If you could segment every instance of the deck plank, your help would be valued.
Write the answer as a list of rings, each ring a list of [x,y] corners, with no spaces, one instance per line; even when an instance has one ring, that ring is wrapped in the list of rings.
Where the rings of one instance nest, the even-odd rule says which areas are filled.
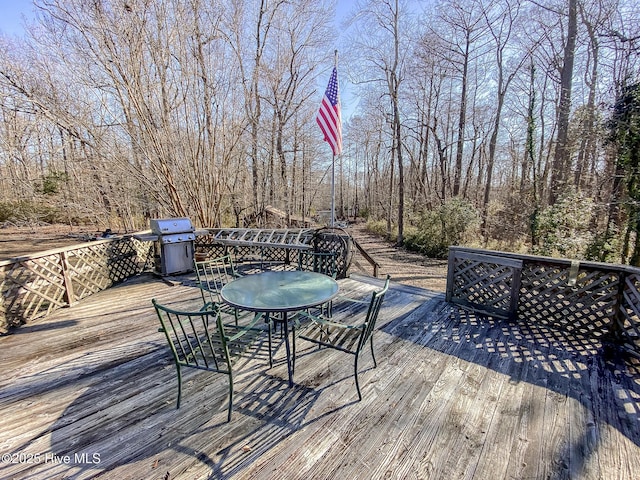
[[[634,479],[640,468],[640,374],[636,360],[604,356],[604,345],[535,326],[478,316],[444,302],[444,295],[393,283],[383,305],[375,338],[378,369],[367,350],[359,361],[363,400],[358,403],[351,356],[300,341],[293,388],[288,388],[283,343],[279,338],[273,369],[268,366],[265,340],[259,353],[242,364],[235,381],[233,421],[226,423],[227,377],[203,372],[184,372],[182,408],[176,410],[177,383],[174,368],[150,303],[151,297],[179,308],[199,306],[202,301],[191,277],[172,285],[154,277],[141,277],[95,295],[0,339],[0,359],[4,373],[0,383],[0,454],[31,454],[33,462],[0,463],[1,478],[223,478],[275,479],[280,478],[498,479],[527,478]],[[383,281],[356,276],[341,282],[341,293],[364,298]],[[98,453],[99,464],[91,460]]]

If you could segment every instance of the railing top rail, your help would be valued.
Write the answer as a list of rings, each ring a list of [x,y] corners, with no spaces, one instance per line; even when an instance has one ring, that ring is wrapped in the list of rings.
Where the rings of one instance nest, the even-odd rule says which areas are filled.
[[[513,253],[508,252],[457,246],[451,246],[449,250],[464,252],[484,254],[508,258],[519,259],[525,262],[569,266],[578,261],[581,268],[595,269],[618,272],[633,273],[640,273],[640,268],[627,265],[607,263],[603,262],[585,261],[581,260],[579,261],[566,258],[560,258],[536,255]]]
[[[0,260],[0,267],[2,267],[21,262],[38,259],[52,255],[56,255],[64,252],[68,252],[85,248],[92,245],[98,245],[116,240],[124,237],[116,237],[114,238],[110,238],[85,242],[71,245],[63,247],[59,247],[52,249],[12,258],[4,260]]]

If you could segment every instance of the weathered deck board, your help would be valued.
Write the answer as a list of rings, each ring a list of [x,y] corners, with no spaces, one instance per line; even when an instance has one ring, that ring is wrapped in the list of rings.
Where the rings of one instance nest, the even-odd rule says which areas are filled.
[[[640,374],[636,360],[606,359],[599,343],[531,325],[480,317],[444,303],[443,295],[393,283],[385,300],[376,337],[377,370],[367,351],[359,362],[363,402],[358,402],[352,374],[352,357],[300,341],[293,388],[288,388],[282,340],[276,353],[276,364],[269,370],[265,342],[262,351],[242,365],[236,377],[233,419],[226,424],[227,378],[205,372],[184,372],[183,407],[175,409],[177,386],[174,368],[150,303],[152,297],[177,307],[201,304],[199,292],[188,284],[173,286],[149,276],[101,292],[76,305],[0,339],[0,361],[4,369],[0,384],[0,451],[23,463],[0,463],[0,477],[22,479],[61,478],[253,478],[528,479],[634,479],[640,469]],[[375,287],[362,277],[340,281],[350,296],[365,296]]]

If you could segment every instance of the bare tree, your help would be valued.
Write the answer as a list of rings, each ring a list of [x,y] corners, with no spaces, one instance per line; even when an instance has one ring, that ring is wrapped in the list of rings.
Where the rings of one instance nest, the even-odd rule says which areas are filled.
[[[496,106],[492,132],[489,141],[489,150],[486,171],[486,179],[482,204],[482,223],[481,228],[486,240],[487,236],[486,230],[487,226],[488,207],[492,185],[494,164],[495,163],[496,149],[502,118],[502,112],[506,95],[509,87],[527,58],[526,54],[522,55],[518,61],[511,67],[511,71],[505,76],[505,53],[508,47],[519,12],[519,5],[517,1],[513,2],[508,1],[491,11],[483,9],[483,14],[485,18],[489,32],[494,41],[495,53],[496,83]]]
[[[560,98],[558,108],[558,125],[556,143],[551,178],[550,204],[555,203],[566,190],[569,178],[570,152],[568,143],[569,121],[571,109],[572,91],[575,51],[578,28],[577,19],[578,9],[577,4],[578,0],[569,0],[567,18],[567,35],[564,47],[562,67],[560,73]]]
[[[395,165],[397,161],[398,169],[397,187],[398,195],[397,210],[398,244],[402,244],[404,240],[404,210],[405,206],[404,193],[405,186],[403,153],[404,149],[400,104],[401,98],[401,89],[406,67],[406,57],[410,47],[409,39],[412,29],[412,20],[406,3],[395,0],[386,0],[382,1],[370,1],[360,5],[357,11],[357,29],[353,35],[351,56],[358,55],[361,60],[353,71],[357,83],[363,86],[373,85],[381,89],[380,93],[389,97],[390,105],[384,112],[388,117],[392,141],[390,170],[388,178],[390,182],[389,191],[393,191],[395,183]],[[389,204],[387,222],[390,235],[391,215],[391,204]],[[376,78],[371,76],[372,72],[377,72]]]
[[[439,21],[434,31],[438,36],[442,45],[439,52],[443,59],[451,63],[460,75],[459,108],[457,126],[456,154],[453,175],[452,195],[456,197],[460,194],[464,149],[466,139],[467,107],[469,80],[469,65],[473,58],[480,54],[477,50],[482,48],[483,39],[486,32],[484,22],[482,4],[481,0],[463,1],[451,0],[439,6]]]

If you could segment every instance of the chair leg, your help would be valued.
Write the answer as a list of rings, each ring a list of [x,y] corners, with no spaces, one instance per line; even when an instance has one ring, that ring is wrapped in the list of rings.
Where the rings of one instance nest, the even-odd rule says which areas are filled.
[[[373,339],[373,332],[370,337],[370,340],[371,352],[374,363],[374,368],[377,368],[377,364],[374,352]]]
[[[176,364],[177,374],[178,385],[178,389],[177,404],[176,409],[180,409],[181,397],[181,371],[180,366],[177,362]]]
[[[358,356],[356,353],[354,363],[354,373],[355,383],[358,395],[359,401],[361,401],[362,397],[359,385],[358,376]]]
[[[295,338],[296,340],[296,334],[295,325],[293,325],[292,328],[292,372],[295,372],[296,352],[296,343]]]
[[[231,421],[232,412],[233,400],[233,379],[231,369],[229,372],[229,400],[228,411],[227,422]]]
[[[269,363],[271,369],[273,367],[272,352],[272,323],[271,319],[267,316],[267,319],[266,319],[268,327],[268,339],[269,359]]]

